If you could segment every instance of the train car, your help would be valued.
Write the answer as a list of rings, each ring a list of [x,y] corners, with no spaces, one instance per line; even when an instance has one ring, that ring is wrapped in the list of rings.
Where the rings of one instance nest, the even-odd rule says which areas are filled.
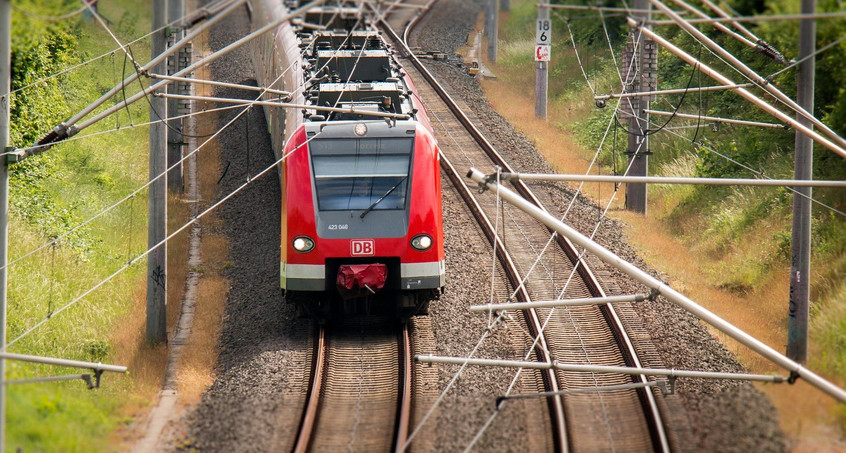
[[[429,302],[438,298],[444,288],[445,279],[439,151],[423,106],[413,94],[413,84],[379,34],[370,27],[362,9],[349,2],[331,2],[290,21],[284,21],[253,44],[252,56],[259,85],[290,93],[284,100],[309,107],[298,109],[264,106],[274,150],[278,159],[282,202],[280,283],[288,302],[295,303],[302,314],[325,320],[341,314],[388,312],[401,318],[428,313]],[[283,19],[300,5],[299,1],[249,0],[249,10],[253,31]],[[278,95],[266,95],[266,100],[279,99]]]

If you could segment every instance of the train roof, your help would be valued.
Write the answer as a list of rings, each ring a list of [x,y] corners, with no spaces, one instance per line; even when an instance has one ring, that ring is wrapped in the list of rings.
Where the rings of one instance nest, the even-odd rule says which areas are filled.
[[[404,78],[405,74],[396,60],[393,51],[380,34],[372,28],[360,8],[343,3],[310,10],[304,17],[291,23],[299,37],[302,55],[305,86],[305,102],[310,105],[345,109],[347,112],[304,111],[304,121],[344,121],[377,117],[366,113],[415,115],[410,92]]]

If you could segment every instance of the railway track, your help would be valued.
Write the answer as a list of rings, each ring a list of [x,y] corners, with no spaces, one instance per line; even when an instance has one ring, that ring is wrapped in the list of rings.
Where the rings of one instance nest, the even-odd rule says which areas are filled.
[[[397,24],[382,28],[405,53],[404,66],[416,83],[417,94],[425,104],[440,142],[442,153],[442,169],[465,201],[496,252],[512,288],[518,288],[514,299],[523,301],[605,296],[605,292],[587,265],[579,259],[579,252],[568,240],[555,236],[553,247],[547,247],[551,235],[546,228],[518,212],[497,205],[495,197],[487,196],[478,199],[462,177],[463,171],[473,166],[484,168],[500,167],[507,171],[513,170],[464,113],[467,107],[452,99],[435,78],[409,50],[408,36],[421,16],[416,16],[405,28],[402,40],[393,30]],[[625,451],[671,451],[670,443],[655,396],[649,388],[549,397],[548,405],[554,447],[560,451],[620,450]],[[583,364],[641,366],[638,356],[614,307],[609,304],[604,306],[527,310],[524,315],[528,330],[538,343],[534,350],[535,359],[544,362],[558,361]],[[646,376],[636,376],[572,373],[548,370],[542,375],[543,391],[554,392],[648,381]],[[544,205],[524,184],[517,182],[515,189],[538,206]],[[496,233],[496,226],[491,219],[502,218],[501,234]]]
[[[407,324],[399,325],[386,319],[375,318],[356,318],[331,327],[315,325],[314,342],[309,390],[295,445],[294,452],[319,451],[395,451],[405,444],[409,431],[411,412],[411,392],[412,380],[411,349]]]

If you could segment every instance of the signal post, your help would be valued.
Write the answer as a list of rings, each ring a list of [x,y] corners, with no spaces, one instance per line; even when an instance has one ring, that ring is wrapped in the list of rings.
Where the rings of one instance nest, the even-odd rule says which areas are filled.
[[[550,60],[551,42],[551,34],[552,30],[551,23],[549,16],[549,0],[539,0],[538,9],[538,16],[536,28],[536,44],[535,48],[536,76],[535,117],[545,119],[547,115],[548,83],[548,64]]]

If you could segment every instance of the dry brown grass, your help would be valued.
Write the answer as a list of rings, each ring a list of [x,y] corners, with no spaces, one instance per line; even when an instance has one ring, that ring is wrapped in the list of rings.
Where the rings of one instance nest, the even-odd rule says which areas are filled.
[[[197,403],[202,393],[214,381],[214,368],[218,355],[219,335],[221,327],[225,303],[229,288],[228,282],[220,273],[228,255],[228,244],[225,237],[218,235],[204,235],[202,250],[204,269],[198,292],[192,335],[184,351],[178,377],[181,403],[192,405]]]
[[[146,279],[143,275],[136,283],[131,296],[131,308],[127,314],[116,322],[110,340],[113,347],[113,359],[115,363],[124,364],[130,369],[128,388],[130,392],[120,410],[119,417],[128,420],[142,418],[151,408],[162,386],[167,359],[167,346],[163,344],[151,344],[146,341]],[[112,444],[126,446],[143,435],[139,424],[133,424],[114,432]]]
[[[534,91],[527,89],[514,90],[501,80],[508,77],[508,71],[491,64],[492,71],[504,77],[482,80],[481,85],[489,102],[494,109],[508,119],[515,128],[532,141],[536,148],[540,150],[557,172],[567,174],[586,174],[593,154],[578,144],[572,132],[559,130],[552,125],[557,122],[563,124],[570,118],[575,118],[584,114],[578,109],[568,109],[551,104],[548,107],[548,121],[536,118],[534,112]],[[614,187],[613,183],[585,183],[582,189],[584,194],[604,206],[613,192]],[[622,206],[624,199],[618,194],[611,208],[616,209]],[[599,174],[600,170],[598,166],[594,166],[590,174]]]
[[[190,226],[168,241],[167,248],[168,261],[167,314],[167,328],[169,335],[174,331],[181,313],[181,305],[185,292],[185,283],[187,272],[188,251],[190,246]],[[189,207],[184,201],[184,197],[180,195],[170,194],[168,205],[168,233],[172,232],[185,225],[192,218]]]
[[[218,341],[224,305],[228,292],[228,284],[220,273],[228,256],[228,245],[224,236],[207,233],[202,238],[201,253],[204,269],[212,269],[201,274],[191,338],[184,349],[177,379],[180,402],[182,406],[196,403],[202,393],[214,380],[213,372],[218,353]],[[119,321],[112,340],[116,362],[128,364],[131,374],[132,399],[125,407],[123,416],[127,418],[143,417],[157,400],[157,396],[162,387],[169,350],[165,344],[151,345],[145,340],[146,307],[146,280],[140,278],[133,294],[132,309],[127,316]],[[168,242],[168,296],[167,319],[168,333],[172,335],[181,313],[181,306],[185,293],[185,283],[188,270],[188,252],[190,245],[190,227]],[[219,174],[219,151],[213,143],[204,147],[198,155],[201,200],[216,200],[216,187]],[[174,231],[185,224],[191,217],[191,202],[186,194],[171,194],[169,198],[168,231]],[[115,433],[116,444],[126,447],[141,436],[141,426],[133,425]],[[213,214],[203,218],[204,231],[217,230],[220,222]],[[217,119],[213,114],[202,118],[201,131],[217,127]],[[207,68],[197,70],[199,79],[207,75]],[[206,42],[201,38],[195,41],[196,48],[201,48]],[[204,209],[210,203],[200,203],[200,210]]]

